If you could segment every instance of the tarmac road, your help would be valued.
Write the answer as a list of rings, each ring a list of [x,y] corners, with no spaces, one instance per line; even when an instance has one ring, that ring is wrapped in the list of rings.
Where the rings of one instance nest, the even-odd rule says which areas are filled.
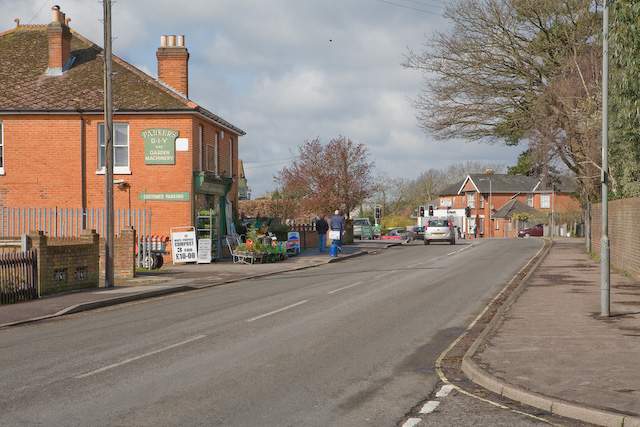
[[[611,318],[600,318],[600,277],[599,262],[590,259],[585,252],[585,239],[555,238],[543,262],[534,269],[512,301],[506,303],[484,335],[477,339],[475,347],[464,356],[463,363],[466,373],[478,384],[514,400],[564,416],[604,426],[640,427],[640,370],[638,364],[640,349],[640,287],[635,279],[611,272]],[[0,307],[0,333],[33,321],[164,294],[194,290],[251,277],[260,277],[284,271],[293,271],[383,250],[388,242],[357,241],[354,245],[345,246],[339,258],[330,258],[311,249],[285,262],[269,265],[240,266],[229,263],[202,265],[169,266],[161,273],[156,272],[132,279],[132,284],[147,285],[96,290],[57,296],[21,304]],[[552,382],[561,386],[560,392],[549,386]],[[468,243],[485,244],[482,238]]]

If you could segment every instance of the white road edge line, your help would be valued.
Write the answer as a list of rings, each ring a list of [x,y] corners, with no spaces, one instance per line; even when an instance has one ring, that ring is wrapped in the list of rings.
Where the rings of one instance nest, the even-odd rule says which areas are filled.
[[[75,376],[76,379],[81,379],[127,364],[137,360],[157,354],[192,342],[206,337],[206,335],[198,335],[187,340],[158,349],[141,355],[126,359],[122,361],[109,365],[104,366],[101,368],[78,375]]]
[[[247,320],[247,322],[251,322],[267,317],[271,315],[276,314],[281,312],[309,302],[308,300],[304,300],[299,302],[282,308],[253,318]]]
[[[331,294],[348,289],[354,287],[363,283],[364,282],[358,282],[353,284],[340,288],[327,292],[327,294]]]

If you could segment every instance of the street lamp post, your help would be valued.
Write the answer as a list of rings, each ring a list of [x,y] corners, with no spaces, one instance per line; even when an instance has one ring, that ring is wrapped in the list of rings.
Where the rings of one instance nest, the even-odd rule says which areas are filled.
[[[608,234],[608,123],[608,83],[609,75],[608,54],[609,24],[609,1],[605,1],[603,13],[603,66],[602,89],[602,157],[601,180],[602,204],[602,225],[601,248],[601,316],[606,317],[610,317],[610,242]]]

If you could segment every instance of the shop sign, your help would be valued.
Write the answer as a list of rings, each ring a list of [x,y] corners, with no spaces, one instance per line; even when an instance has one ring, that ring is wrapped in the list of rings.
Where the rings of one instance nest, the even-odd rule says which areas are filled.
[[[440,202],[440,207],[448,207],[446,208],[452,207],[452,197],[441,197]]]
[[[175,143],[176,139],[179,135],[179,131],[163,128],[152,128],[150,129],[142,130],[141,135],[145,142],[145,164],[150,165],[171,165],[175,164]]]
[[[145,189],[143,192],[138,195],[138,198],[146,203],[148,201],[190,201],[190,192],[175,192],[153,193],[147,193]]]
[[[207,263],[211,263],[212,259],[212,255],[211,251],[212,247],[212,238],[200,238],[198,241],[197,264]]]
[[[171,239],[173,263],[188,262],[197,262],[197,252],[195,232],[190,226],[191,230],[187,231],[181,231],[175,232],[171,229]]]

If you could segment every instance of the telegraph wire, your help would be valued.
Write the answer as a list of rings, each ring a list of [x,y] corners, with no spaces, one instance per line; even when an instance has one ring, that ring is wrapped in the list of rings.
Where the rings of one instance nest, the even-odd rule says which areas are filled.
[[[443,14],[434,12],[416,8],[400,4],[385,0],[376,0],[376,1],[408,9],[438,16],[443,16],[441,15]],[[430,6],[428,5],[423,5],[426,6]]]

